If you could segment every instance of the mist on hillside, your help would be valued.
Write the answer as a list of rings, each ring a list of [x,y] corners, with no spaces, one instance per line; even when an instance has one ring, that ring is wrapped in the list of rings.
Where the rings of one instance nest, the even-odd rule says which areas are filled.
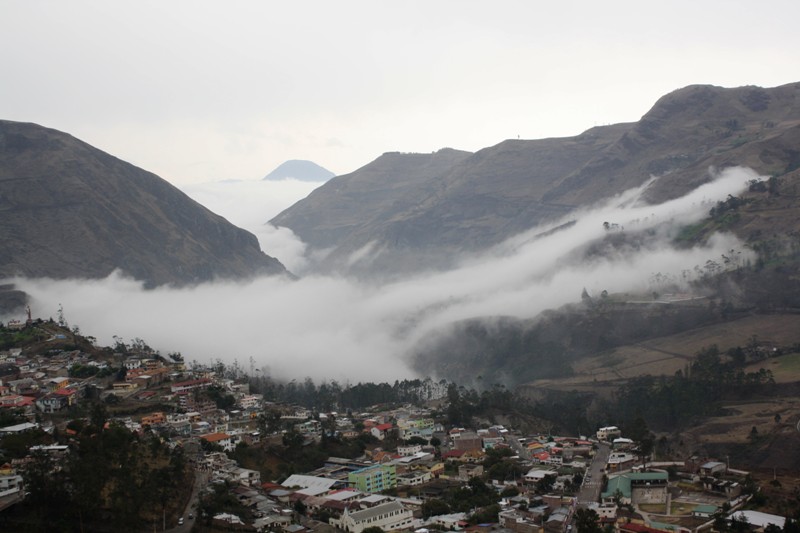
[[[259,180],[233,180],[183,185],[181,190],[193,199],[213,212],[221,215],[231,223],[255,234],[263,250],[271,256],[278,257],[288,270],[299,275],[305,272],[308,262],[305,256],[306,247],[289,228],[277,228],[264,222],[279,214],[284,209],[309,195],[312,191],[324,183],[287,178],[279,181]]]
[[[752,171],[729,168],[711,182],[683,197],[655,206],[638,202],[648,184],[563,220],[519,234],[483,254],[464,256],[452,270],[413,275],[399,281],[380,283],[313,274],[297,280],[270,276],[246,282],[218,282],[187,288],[143,289],[142,284],[117,273],[102,281],[15,279],[17,286],[31,295],[33,315],[45,318],[56,316],[60,304],[70,326],[80,326],[83,333],[96,336],[100,344],[111,344],[114,335],[129,340],[138,336],[163,354],[176,351],[201,364],[219,360],[255,367],[274,376],[355,383],[362,381],[391,381],[416,375],[409,365],[413,347],[428,336],[457,321],[476,317],[503,315],[530,319],[545,310],[580,300],[583,287],[591,293],[634,291],[650,292],[655,273],[680,280],[682,274],[734,250],[743,262],[750,254],[734,236],[718,234],[704,247],[677,250],[671,243],[679,228],[704,218],[715,202],[745,190],[747,181],[757,177]],[[293,234],[262,225],[271,215],[265,212],[253,226],[239,221],[246,229],[273,232],[284,245],[285,257],[266,245],[265,250],[288,265],[314,261],[305,255],[305,247]],[[646,232],[650,238],[646,245],[586,256],[586,249],[612,232]],[[229,220],[246,211],[231,196]],[[248,189],[248,202],[255,202],[256,193]]]

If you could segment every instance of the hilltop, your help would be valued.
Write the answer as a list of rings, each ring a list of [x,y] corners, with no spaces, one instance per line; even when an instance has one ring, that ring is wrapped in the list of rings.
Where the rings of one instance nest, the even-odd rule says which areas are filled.
[[[283,274],[285,270],[279,261],[262,253],[255,235],[234,226],[205,208],[159,177],[105,153],[67,134],[33,124],[0,121],[0,246],[4,251],[0,259],[0,277],[103,278],[116,270],[152,286],[167,284],[191,284],[221,278],[244,278],[262,274]]]

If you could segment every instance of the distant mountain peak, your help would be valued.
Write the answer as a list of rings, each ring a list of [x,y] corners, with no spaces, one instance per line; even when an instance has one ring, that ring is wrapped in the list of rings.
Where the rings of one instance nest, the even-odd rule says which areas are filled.
[[[334,173],[311,161],[305,160],[288,160],[280,165],[266,176],[263,180],[276,181],[292,178],[302,181],[319,182],[326,181],[335,176]]]

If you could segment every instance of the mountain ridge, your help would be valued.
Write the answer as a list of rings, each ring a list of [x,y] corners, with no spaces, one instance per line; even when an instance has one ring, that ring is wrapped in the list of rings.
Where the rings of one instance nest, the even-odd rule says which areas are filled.
[[[286,272],[280,262],[262,252],[254,235],[230,224],[223,218],[211,212],[159,177],[108,154],[68,134],[34,124],[2,120],[0,124],[0,242],[4,251],[0,258],[0,277],[103,278],[118,269],[151,287],[164,284],[186,285],[221,278],[243,278],[263,274],[281,274]]]
[[[576,136],[533,140],[506,140],[438,167],[434,175],[418,175],[413,165],[382,169],[382,174],[376,177],[375,167],[384,156],[350,174],[337,177],[271,220],[274,225],[288,227],[314,250],[327,250],[327,255],[319,265],[320,270],[338,270],[358,274],[448,267],[455,254],[480,251],[541,223],[558,219],[581,207],[638,186],[654,176],[662,176],[644,197],[654,204],[680,196],[711,179],[714,167],[747,166],[765,175],[780,175],[800,160],[794,144],[800,133],[800,82],[769,89],[750,86],[730,89],[705,85],[691,85],[662,96],[639,121],[592,128]],[[375,217],[373,203],[361,201],[373,183],[394,183],[383,192],[395,195],[381,201],[392,206],[391,214]],[[425,188],[413,193],[404,190],[404,185]],[[413,156],[432,159],[438,152]],[[357,257],[369,257],[368,261],[352,261]]]

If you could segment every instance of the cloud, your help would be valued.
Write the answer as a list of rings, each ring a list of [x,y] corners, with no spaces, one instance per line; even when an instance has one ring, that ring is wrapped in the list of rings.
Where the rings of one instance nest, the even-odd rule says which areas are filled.
[[[107,345],[115,334],[129,340],[138,336],[163,353],[180,350],[189,361],[236,360],[247,369],[251,357],[257,368],[266,368],[272,375],[289,378],[310,376],[316,380],[335,379],[343,383],[367,380],[392,380],[415,375],[408,363],[414,345],[457,320],[494,315],[533,317],[544,310],[579,300],[584,286],[591,292],[649,291],[654,273],[680,278],[681,274],[733,250],[748,253],[732,235],[717,235],[704,247],[676,250],[669,243],[679,226],[702,219],[714,202],[744,189],[753,172],[734,168],[682,198],[654,206],[641,204],[642,189],[632,190],[593,209],[577,213],[562,230],[545,233],[558,223],[527,231],[478,256],[465,257],[457,268],[444,272],[421,274],[395,282],[371,283],[317,274],[295,281],[265,277],[245,283],[221,282],[189,288],[160,288],[145,292],[139,283],[116,274],[102,281],[14,280],[18,287],[32,295],[34,315],[52,317],[62,303],[67,320]],[[658,238],[640,249],[618,249],[579,260],[590,245],[601,241],[608,231],[602,222],[612,222],[628,230],[647,230]],[[290,234],[274,230],[271,236],[299,260],[304,246]]]
[[[294,274],[304,274],[308,262],[305,257],[306,247],[289,228],[278,228],[266,223],[288,206],[304,198],[325,182],[312,182],[290,179],[277,181],[260,180],[254,181],[233,180],[184,185],[180,188],[190,197],[210,210],[222,216],[235,225],[254,233],[258,238],[262,250],[269,255],[277,258]]]

